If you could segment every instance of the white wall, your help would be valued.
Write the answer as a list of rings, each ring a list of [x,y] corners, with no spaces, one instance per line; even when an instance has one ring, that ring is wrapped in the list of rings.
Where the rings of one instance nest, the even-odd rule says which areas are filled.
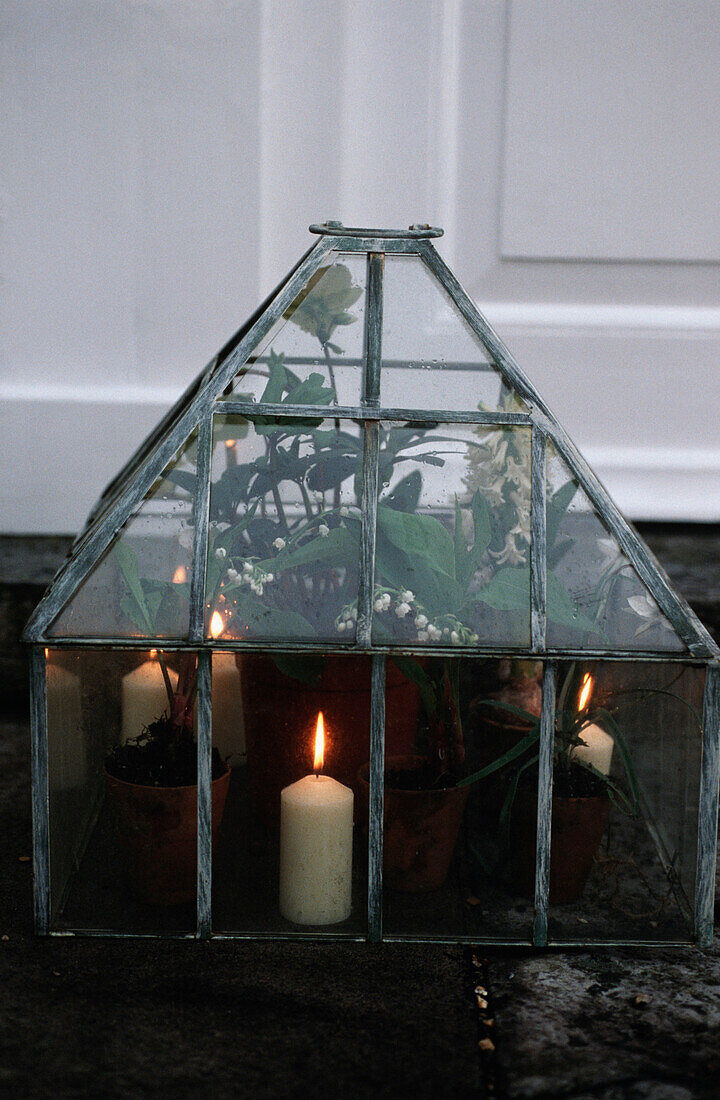
[[[429,220],[447,229],[439,247],[631,518],[720,519],[720,301],[720,154],[716,138],[720,104],[720,5],[713,0],[480,0],[303,0],[5,0],[0,9],[0,299],[2,343],[0,347],[0,531],[68,531],[76,529],[105,483],[172,400],[308,245],[307,223],[335,216],[347,224],[398,225]]]

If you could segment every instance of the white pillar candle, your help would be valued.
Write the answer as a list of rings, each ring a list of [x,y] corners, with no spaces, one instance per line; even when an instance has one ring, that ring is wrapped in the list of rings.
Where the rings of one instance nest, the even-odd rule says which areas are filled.
[[[573,759],[581,761],[592,766],[607,777],[610,773],[614,746],[614,740],[607,732],[597,725],[589,724],[579,731],[579,736],[586,744],[575,747],[572,754]]]
[[[122,714],[121,743],[139,736],[143,729],[170,707],[164,679],[158,659],[149,659],[122,678]],[[178,675],[172,669],[167,669],[173,690],[177,689]]]
[[[287,920],[304,925],[327,925],[346,920],[351,912],[353,826],[353,791],[326,775],[309,775],[281,791],[280,886],[280,912]]]
[[[81,787],[85,784],[87,776],[87,754],[82,717],[81,684],[79,676],[63,667],[53,664],[47,664],[47,697],[50,785],[52,790],[67,790]]]
[[[240,763],[246,752],[243,715],[240,691],[241,687],[240,674],[236,663],[235,654],[228,652],[214,652],[212,660],[212,724],[213,744],[218,750],[222,759],[233,765]]]

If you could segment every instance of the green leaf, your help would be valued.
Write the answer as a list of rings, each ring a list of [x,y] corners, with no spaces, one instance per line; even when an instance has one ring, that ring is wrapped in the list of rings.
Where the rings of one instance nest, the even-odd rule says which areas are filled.
[[[271,350],[269,358],[269,379],[262,395],[260,399],[261,403],[271,403],[276,404],[281,402],[282,396],[284,391],[287,386],[287,378],[285,369],[283,364],[284,360],[284,353],[278,355]]]
[[[346,526],[331,529],[326,537],[316,535],[301,546],[294,548],[288,547],[278,553],[276,557],[268,559],[260,563],[262,568],[268,570],[279,571],[320,562],[334,565],[351,567],[359,561],[359,543]]]
[[[574,480],[570,480],[552,495],[547,503],[546,535],[547,539],[547,545],[549,550],[554,546],[562,520],[578,490],[578,485]]]
[[[311,638],[317,635],[312,625],[299,613],[288,610],[277,609],[264,603],[261,598],[246,590],[236,592],[237,610],[242,625],[247,626],[256,635],[261,635],[269,639]]]
[[[336,486],[340,486],[347,478],[354,475],[358,468],[358,460],[356,455],[347,455],[340,453],[330,453],[315,460],[308,472],[306,480],[307,486],[311,491],[324,492]]]
[[[461,506],[456,495],[455,500],[455,518],[454,541],[455,565],[455,576],[461,588],[466,591],[471,575],[470,558],[463,531],[463,519]]]
[[[471,603],[483,603],[497,610],[504,611],[512,611],[527,610],[529,615],[530,601],[530,575],[528,567],[516,567],[505,566],[500,568],[487,584],[474,593]]]
[[[170,482],[189,494],[194,497],[197,485],[197,476],[189,471],[171,469],[165,473],[164,479]]]
[[[547,573],[547,616],[554,623],[580,630],[585,630],[602,635],[604,633],[600,625],[583,613],[576,602],[570,595],[554,573]]]
[[[414,554],[425,560],[430,567],[441,572],[451,579],[455,579],[454,545],[450,534],[440,522],[431,516],[404,513],[380,504],[377,511],[378,529],[386,536],[391,543],[408,554]]]
[[[333,389],[325,386],[323,375],[313,372],[295,388],[289,391],[282,403],[301,405],[305,404],[312,405],[329,405],[333,398]]]
[[[135,552],[123,542],[121,537],[113,549],[113,554],[129,590],[130,596],[134,603],[134,612],[127,616],[138,626],[152,636],[154,625],[150,615],[139,573],[137,558]],[[122,609],[128,614],[127,609]]]
[[[494,773],[521,756],[539,740],[539,724],[503,755],[483,768],[459,781],[457,786],[467,786],[479,781]]]
[[[422,475],[420,471],[415,469],[401,479],[392,491],[379,502],[383,505],[407,513],[413,513],[417,509],[422,489]],[[388,469],[390,477],[392,469],[392,463],[390,463]]]

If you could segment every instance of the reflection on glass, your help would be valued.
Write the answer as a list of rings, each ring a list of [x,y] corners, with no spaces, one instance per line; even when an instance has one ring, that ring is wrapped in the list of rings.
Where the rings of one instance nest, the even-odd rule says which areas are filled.
[[[555,450],[549,446],[547,465],[547,637],[549,647],[582,648],[604,650],[613,649],[666,652],[682,652],[685,647],[623,553],[618,543],[608,532],[587,496]]]
[[[382,352],[381,403],[388,408],[410,408],[424,410],[473,411],[480,409],[499,411],[527,411],[523,401],[508,387],[482,342],[469,326],[451,298],[418,256],[388,256],[385,261]]]
[[[550,925],[552,938],[578,940],[689,940],[692,930],[701,744],[701,720],[704,670],[676,665],[597,662],[587,666],[561,664],[556,717],[550,879]]]
[[[235,417],[215,417],[215,427],[206,595],[208,632],[214,638],[330,640],[353,642],[356,630],[360,533],[360,483],[363,441],[361,431],[355,423],[300,419],[270,419],[259,416],[250,421]],[[232,461],[228,461],[227,440],[233,440]]]
[[[197,830],[197,753],[193,714],[195,654],[66,648],[47,651],[51,917],[52,928],[133,932],[158,931],[194,931],[196,924]],[[229,777],[219,760],[214,760],[213,807],[216,826],[222,818],[222,785],[226,791]],[[173,706],[164,683],[163,669],[173,696]]]
[[[409,424],[383,427],[380,442],[380,492],[378,506],[373,625],[373,641],[466,646],[487,643],[510,647],[529,643],[530,603],[530,431],[524,428],[506,429],[444,424],[431,428]]]
[[[127,521],[102,557],[55,620],[48,632],[52,637],[182,637],[187,635],[189,620],[189,584],[192,556],[196,483],[196,438],[194,434],[153,487],[139,508]]]
[[[249,359],[247,365],[236,377],[226,396],[234,399],[271,402],[281,400],[278,380],[282,369],[288,381],[289,396],[285,399],[297,404],[359,404],[361,386],[364,327],[364,295],[366,279],[366,261],[364,256],[342,255],[319,269]],[[322,389],[331,391],[328,400],[317,398]]]

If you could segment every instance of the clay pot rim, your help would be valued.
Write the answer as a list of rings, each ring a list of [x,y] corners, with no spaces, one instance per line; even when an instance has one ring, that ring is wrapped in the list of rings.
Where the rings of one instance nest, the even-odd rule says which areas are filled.
[[[397,754],[385,758],[384,773],[390,768],[394,767],[400,769],[404,768],[409,771],[420,769],[428,758],[417,754]],[[384,783],[384,792],[392,792],[394,796],[446,796],[452,792],[468,790],[464,787],[423,788],[419,790],[409,790],[393,787]],[[369,787],[369,775],[370,763],[366,762],[358,769],[357,778],[359,782]]]
[[[120,786],[130,788],[137,791],[150,791],[156,793],[161,791],[197,790],[199,784],[179,785],[155,785],[139,784],[117,778],[104,767],[103,768],[104,775],[107,779]],[[230,767],[225,764],[226,770],[222,775],[211,781],[211,788],[229,778],[231,771]]]

